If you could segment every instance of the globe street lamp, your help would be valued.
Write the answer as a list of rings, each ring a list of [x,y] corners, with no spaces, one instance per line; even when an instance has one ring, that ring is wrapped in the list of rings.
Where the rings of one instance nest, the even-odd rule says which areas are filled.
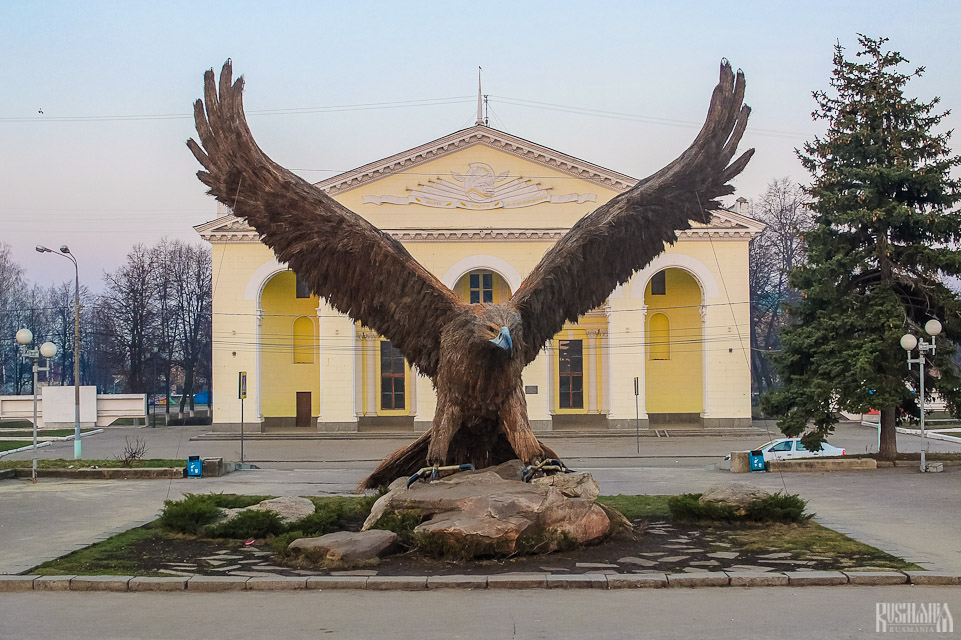
[[[942,332],[942,324],[937,319],[930,319],[925,324],[924,331],[931,337],[929,343],[922,339],[920,340],[911,334],[906,334],[900,339],[900,344],[907,353],[907,363],[910,371],[912,364],[918,363],[920,372],[919,395],[921,442],[920,472],[927,472],[925,445],[925,390],[924,386],[925,380],[925,367],[926,353],[929,352],[934,355],[936,347],[934,338]],[[912,358],[911,353],[916,347],[919,353],[917,358]]]
[[[51,253],[62,256],[70,260],[75,268],[75,311],[74,344],[74,377],[75,399],[75,425],[74,458],[79,460],[81,456],[80,415],[80,312],[79,285],[79,273],[77,261],[67,245],[62,245],[59,251],[52,250],[42,245],[36,245],[36,251],[40,253]]]
[[[51,342],[45,342],[38,348],[31,349],[26,346],[33,342],[33,334],[29,329],[23,328],[16,333],[16,341],[21,347],[23,357],[32,361],[33,381],[32,385],[33,397],[33,447],[32,482],[37,483],[37,463],[38,429],[37,390],[39,371],[49,371],[49,366],[40,368],[38,363],[41,356],[48,360],[56,355],[57,347]]]

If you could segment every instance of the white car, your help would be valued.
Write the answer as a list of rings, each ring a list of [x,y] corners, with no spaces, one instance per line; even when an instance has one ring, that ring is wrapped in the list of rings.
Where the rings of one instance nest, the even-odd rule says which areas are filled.
[[[836,447],[825,442],[818,451],[812,451],[805,448],[799,438],[781,438],[768,442],[753,450],[758,450],[762,451],[765,463],[776,460],[794,459],[798,458],[843,456],[847,452],[842,448]]]

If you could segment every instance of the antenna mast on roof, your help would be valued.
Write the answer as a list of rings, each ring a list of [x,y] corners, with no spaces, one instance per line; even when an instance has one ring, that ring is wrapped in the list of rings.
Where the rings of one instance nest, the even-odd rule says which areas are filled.
[[[481,80],[481,76],[482,68],[478,65],[478,84],[477,107],[477,116],[475,121],[475,125],[487,125],[487,120],[484,116],[483,109],[487,97],[482,95]]]

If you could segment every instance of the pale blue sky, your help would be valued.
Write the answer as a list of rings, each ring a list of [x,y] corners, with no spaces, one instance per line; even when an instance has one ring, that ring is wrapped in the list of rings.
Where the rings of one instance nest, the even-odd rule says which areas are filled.
[[[639,178],[660,168],[688,145],[702,120],[721,56],[744,69],[748,82],[747,101],[755,109],[743,146],[756,146],[758,154],[736,183],[739,195],[756,198],[772,178],[807,179],[792,151],[820,129],[810,118],[812,89],[827,88],[834,42],[855,49],[857,32],[891,37],[890,46],[929,71],[907,89],[924,100],[940,94],[945,108],[961,108],[957,66],[961,49],[961,5],[954,2],[562,2],[196,2],[26,2],[6,0],[0,9],[0,242],[8,243],[33,280],[43,283],[71,278],[67,261],[33,252],[34,244],[69,244],[81,262],[81,281],[99,290],[102,271],[115,269],[135,242],[153,243],[163,235],[196,241],[192,226],[216,217],[214,205],[194,176],[197,166],[183,143],[192,134],[191,103],[201,94],[203,70],[233,58],[235,71],[247,77],[247,112],[452,98],[437,105],[250,115],[251,127],[264,151],[313,182],[452,132],[474,122],[477,65],[482,65],[494,127]],[[594,115],[517,105],[515,99],[642,116],[648,120]]]

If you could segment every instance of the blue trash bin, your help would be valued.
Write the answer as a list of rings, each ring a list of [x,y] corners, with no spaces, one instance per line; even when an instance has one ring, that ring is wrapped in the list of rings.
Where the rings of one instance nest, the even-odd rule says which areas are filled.
[[[758,450],[748,452],[749,453],[750,471],[765,471],[766,467],[762,451]]]
[[[187,477],[202,477],[202,460],[200,456],[188,456],[187,471]]]

